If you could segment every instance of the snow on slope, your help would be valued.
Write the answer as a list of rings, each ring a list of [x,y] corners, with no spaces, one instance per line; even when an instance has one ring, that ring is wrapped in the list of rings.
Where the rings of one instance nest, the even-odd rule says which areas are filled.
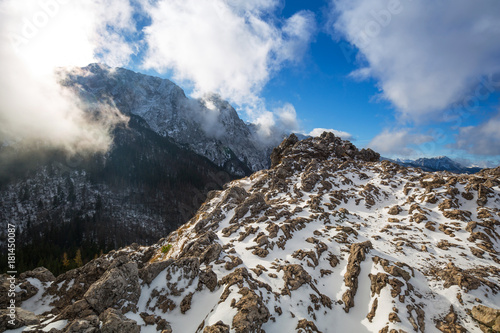
[[[388,161],[378,162],[379,155],[369,150],[359,151],[348,142],[326,133],[318,138],[311,138],[298,142],[292,135],[273,152],[271,169],[258,172],[249,177],[227,184],[223,191],[213,192],[191,221],[151,247],[134,246],[116,251],[55,279],[47,289],[44,297],[58,297],[52,305],[58,320],[68,320],[67,331],[84,323],[88,326],[124,325],[129,332],[259,332],[481,332],[479,325],[471,316],[469,310],[480,303],[492,309],[500,305],[499,219],[500,215],[500,169],[485,170],[475,175],[458,175],[446,172],[428,173],[415,169],[402,167]]]

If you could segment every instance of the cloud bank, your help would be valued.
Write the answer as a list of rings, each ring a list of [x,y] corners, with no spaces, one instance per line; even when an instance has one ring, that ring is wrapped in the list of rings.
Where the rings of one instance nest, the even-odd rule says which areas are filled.
[[[95,61],[104,61],[113,65],[124,65],[133,52],[133,48],[123,37],[124,31],[130,32],[130,24],[132,9],[128,4],[117,0],[87,0],[79,1],[47,0],[43,1],[29,0],[22,1],[5,0],[0,3],[0,92],[0,141],[10,144],[21,143],[26,146],[34,142],[38,145],[64,149],[70,153],[102,151],[107,150],[111,142],[110,131],[113,125],[124,120],[112,103],[99,105],[100,117],[97,119],[84,110],[76,96],[70,91],[64,89],[58,84],[59,78],[55,73],[55,69],[60,66],[82,66]]]
[[[495,0],[483,0],[479,2],[463,0],[420,1],[402,0],[332,0],[333,9],[330,22],[335,30],[334,34],[342,37],[359,49],[360,57],[366,66],[352,74],[361,78],[374,78],[378,81],[382,97],[392,102],[401,114],[417,122],[435,115],[452,104],[462,99],[482,77],[500,72],[500,42],[500,2]]]
[[[266,146],[279,144],[283,139],[283,137],[292,132],[299,130],[300,125],[297,119],[296,111],[293,105],[289,103],[285,103],[282,107],[274,109],[271,111],[259,111],[257,119],[256,117],[253,123],[257,126],[257,139]],[[260,110],[264,110],[263,105]]]
[[[393,130],[385,129],[384,131],[372,139],[368,146],[378,152],[382,154],[405,156],[411,156],[416,154],[416,149],[412,148],[424,143],[432,141],[434,137],[422,134],[414,133],[409,129],[401,129]]]
[[[471,154],[487,156],[491,156],[500,155],[500,111],[497,114],[487,121],[475,127],[473,126],[463,127],[459,129],[459,133],[456,137],[456,143],[451,147],[463,150]]]

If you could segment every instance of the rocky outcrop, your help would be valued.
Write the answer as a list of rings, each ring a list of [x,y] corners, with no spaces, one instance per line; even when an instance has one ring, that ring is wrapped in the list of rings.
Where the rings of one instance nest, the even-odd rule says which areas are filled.
[[[204,328],[203,333],[228,333],[230,332],[230,328],[229,325],[224,324],[222,321],[220,321],[215,324],[211,326],[208,326]]]
[[[312,333],[321,333],[317,328],[314,322],[306,320],[307,319],[301,319],[296,326],[297,332]]]
[[[24,280],[24,279],[31,278],[37,279],[42,282],[50,282],[55,281],[56,278],[54,276],[49,270],[44,267],[40,267],[30,271],[29,271],[22,273],[19,277]]]
[[[85,294],[84,298],[93,309],[99,314],[110,308],[115,308],[122,309],[126,312],[136,309],[136,304],[139,299],[141,290],[138,277],[138,272],[137,263],[130,262],[111,269],[104,274],[98,281],[93,284]]]
[[[496,309],[490,308],[480,304],[472,308],[471,315],[480,325],[481,329],[485,332],[500,332],[500,309]]]
[[[458,322],[458,318],[456,313],[455,312],[453,307],[450,307],[450,311],[449,312],[443,319],[439,320],[437,320],[436,327],[436,328],[442,332],[447,333],[465,333],[468,331]]]
[[[367,162],[376,162],[380,160],[379,154],[370,149],[365,149],[359,150],[350,142],[337,137],[332,132],[325,132],[318,138],[310,138],[299,142],[295,134],[292,134],[281,143],[278,147],[274,149],[271,155],[271,167],[276,167],[282,162],[284,158],[288,158],[300,157],[306,160],[315,159],[319,161],[323,161],[329,157],[336,158],[343,161],[350,160],[359,160]],[[312,143],[312,149],[305,149],[305,146]]]
[[[140,333],[140,328],[135,321],[128,319],[124,316],[118,310],[112,309],[108,309],[102,313],[99,318],[102,323],[101,333],[105,333],[126,332],[135,333]]]
[[[500,291],[500,286],[485,279],[482,277],[488,275],[487,271],[483,271],[482,269],[468,270],[464,270],[458,267],[452,263],[448,263],[446,267],[434,269],[434,267],[431,271],[431,273],[439,277],[444,283],[444,287],[448,288],[454,285],[458,286],[466,291],[474,290],[478,288],[483,285],[489,286],[495,293]]]
[[[367,242],[352,244],[351,247],[350,252],[348,260],[347,270],[344,276],[344,283],[349,289],[343,294],[342,299],[345,305],[344,309],[347,314],[350,308],[354,307],[354,297],[356,294],[358,287],[358,277],[361,271],[360,263],[365,260],[365,256],[368,251],[373,247],[370,241],[365,241]]]
[[[292,134],[282,142],[278,147],[274,148],[271,154],[271,168],[275,167],[279,164],[280,164],[284,156],[289,155],[294,145],[299,141],[296,135]]]
[[[263,324],[267,322],[270,316],[269,310],[267,308],[264,304],[261,297],[260,297],[251,289],[244,287],[239,292],[242,296],[238,302],[233,306],[238,310],[236,314],[233,318],[232,326],[236,333],[249,333],[253,332],[258,333],[264,333],[265,331],[261,328]]]

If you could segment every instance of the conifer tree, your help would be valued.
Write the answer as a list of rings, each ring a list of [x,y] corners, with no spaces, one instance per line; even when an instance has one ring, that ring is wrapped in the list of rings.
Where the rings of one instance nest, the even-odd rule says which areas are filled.
[[[70,259],[69,261],[68,256],[66,252],[64,252],[63,255],[63,265],[66,269],[70,264]]]
[[[75,259],[74,260],[77,267],[79,267],[83,266],[83,263],[81,255],[81,251],[79,248],[76,253]]]

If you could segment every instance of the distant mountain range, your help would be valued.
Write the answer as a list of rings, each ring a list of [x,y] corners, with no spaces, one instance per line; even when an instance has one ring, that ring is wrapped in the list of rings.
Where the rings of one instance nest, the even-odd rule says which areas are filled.
[[[432,172],[439,171],[449,171],[455,173],[473,174],[478,172],[482,170],[482,168],[476,167],[466,167],[448,157],[444,156],[429,158],[422,158],[415,160],[406,160],[396,159],[382,158],[382,160],[388,160],[403,166],[420,168],[424,171]]]

